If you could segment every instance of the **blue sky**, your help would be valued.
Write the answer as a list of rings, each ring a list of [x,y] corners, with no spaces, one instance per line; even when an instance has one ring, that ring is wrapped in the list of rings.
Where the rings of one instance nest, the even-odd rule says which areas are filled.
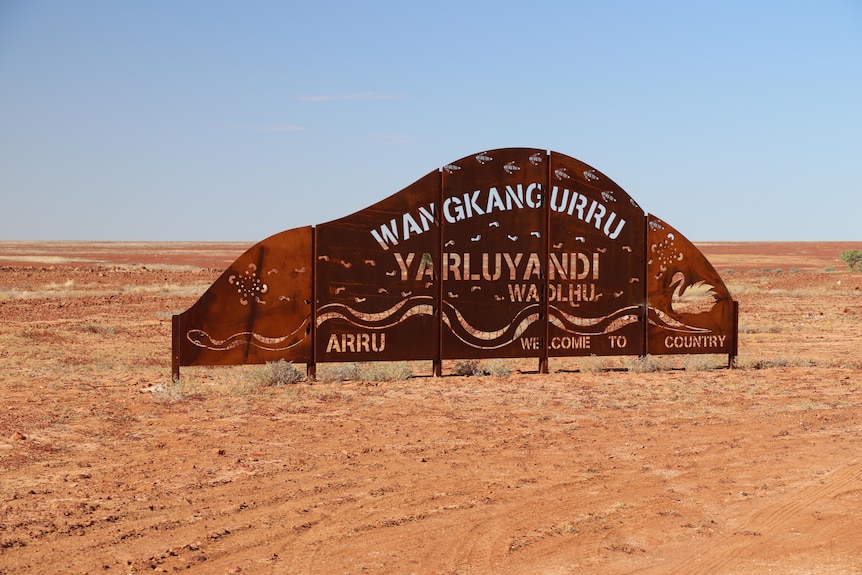
[[[4,0],[0,4],[0,239],[257,241],[285,229],[332,220],[375,203],[448,162],[489,149],[513,146],[555,150],[586,162],[615,180],[647,211],[661,217],[694,241],[862,240],[862,3],[858,0],[787,1],[417,2],[52,1]]]

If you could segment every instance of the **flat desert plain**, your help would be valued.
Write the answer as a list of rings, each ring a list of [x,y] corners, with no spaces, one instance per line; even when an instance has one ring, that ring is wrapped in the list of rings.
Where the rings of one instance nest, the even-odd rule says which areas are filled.
[[[0,574],[83,573],[475,574],[664,573],[861,573],[862,559],[862,274],[847,271],[838,254],[862,245],[846,243],[720,243],[699,245],[740,303],[740,355],[737,369],[725,369],[726,358],[711,356],[551,360],[551,374],[537,375],[534,361],[487,364],[490,375],[465,376],[462,362],[444,362],[444,378],[432,378],[430,363],[318,366],[319,381],[270,386],[274,366],[184,368],[179,383],[170,378],[170,316],[187,308],[249,244],[0,243]]]

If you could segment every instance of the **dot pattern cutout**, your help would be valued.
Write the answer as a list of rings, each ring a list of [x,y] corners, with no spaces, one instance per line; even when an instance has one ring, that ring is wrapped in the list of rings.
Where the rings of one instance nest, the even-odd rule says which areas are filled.
[[[661,272],[667,271],[668,265],[675,262],[682,261],[684,256],[680,250],[675,246],[675,235],[672,233],[668,233],[664,240],[651,246],[651,250],[658,262]]]
[[[267,284],[262,282],[257,272],[257,266],[253,263],[248,265],[248,269],[242,274],[234,274],[229,277],[229,283],[235,286],[240,297],[239,301],[241,305],[248,305],[252,298],[257,303],[263,304],[267,303],[259,297],[266,293],[269,289]]]

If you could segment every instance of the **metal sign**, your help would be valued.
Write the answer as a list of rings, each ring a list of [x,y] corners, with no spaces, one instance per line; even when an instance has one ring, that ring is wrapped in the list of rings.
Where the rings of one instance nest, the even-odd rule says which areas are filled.
[[[443,359],[536,357],[544,373],[550,357],[698,353],[727,353],[730,362],[737,353],[737,306],[717,273],[694,245],[668,224],[642,210],[628,194],[598,170],[564,154],[529,148],[506,148],[468,156],[432,172],[401,191],[357,213],[318,226],[288,230],[259,242],[235,261],[189,310],[173,317],[173,375],[178,378],[180,366],[258,363],[283,359],[307,364],[311,374],[317,362],[432,360],[439,375]]]

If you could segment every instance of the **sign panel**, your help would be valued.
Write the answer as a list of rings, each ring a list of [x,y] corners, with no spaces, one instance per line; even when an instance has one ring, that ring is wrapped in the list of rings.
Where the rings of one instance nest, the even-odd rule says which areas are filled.
[[[312,343],[312,270],[310,258],[313,228],[309,226],[285,231],[272,236],[250,248],[234,262],[189,310],[173,317],[173,355],[174,371],[178,372],[178,365],[231,365],[266,362],[286,358],[299,362],[313,362]]]
[[[644,309],[644,264],[642,247],[645,227],[644,213],[625,191],[599,171],[579,161],[554,152],[551,156],[550,221],[550,253],[549,270],[551,306],[549,344],[550,356],[623,355],[641,355],[645,352]]]
[[[545,151],[520,148],[493,150],[466,157],[443,167],[442,206],[443,274],[442,319],[445,325],[443,332],[443,358],[532,357],[542,355],[545,333],[541,319],[545,314],[547,250],[545,196],[548,160]]]
[[[439,231],[436,206],[440,188],[440,173],[435,171],[398,193],[358,213],[317,227],[316,274],[316,360],[322,362],[355,361],[397,359],[402,360],[435,359],[438,336],[437,306],[439,287],[438,261]]]
[[[646,252],[648,260],[647,277],[649,304],[648,354],[723,353],[735,356],[737,347],[736,305],[715,269],[693,244],[669,224],[651,215],[649,219]]]

